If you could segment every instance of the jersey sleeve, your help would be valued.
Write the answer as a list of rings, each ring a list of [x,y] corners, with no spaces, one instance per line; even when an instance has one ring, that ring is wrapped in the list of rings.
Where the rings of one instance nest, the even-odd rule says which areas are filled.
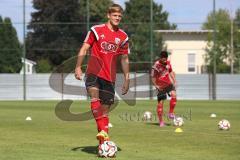
[[[87,43],[92,46],[92,45],[94,42],[95,40],[96,42],[96,38],[93,32],[91,31],[90,30],[87,34],[86,39],[85,37],[84,43]]]
[[[151,77],[156,78],[157,77],[157,73],[158,73],[153,67],[151,70]]]
[[[156,66],[157,68],[157,64],[156,63],[152,66],[151,73],[151,77],[156,78],[158,73]]]
[[[120,46],[120,50],[119,53],[122,54],[129,54],[130,52],[129,45],[128,36],[122,43]]]

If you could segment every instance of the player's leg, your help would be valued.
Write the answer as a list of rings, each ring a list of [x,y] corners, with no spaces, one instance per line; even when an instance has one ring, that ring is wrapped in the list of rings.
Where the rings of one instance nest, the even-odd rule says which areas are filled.
[[[86,85],[88,93],[91,98],[91,109],[94,117],[96,121],[98,132],[98,133],[97,140],[98,138],[100,145],[104,140],[104,139],[108,138],[108,135],[104,132],[105,126],[103,118],[103,112],[100,99],[99,96],[99,88],[100,86],[98,78],[94,75],[88,75],[86,79]]]
[[[174,119],[175,117],[174,111],[176,104],[177,101],[176,92],[177,91],[173,90],[170,92],[171,100],[170,98],[170,103],[169,114],[168,114],[170,119]]]
[[[98,134],[97,133],[96,137],[99,141],[99,144],[102,144],[105,140],[109,140],[109,137],[106,131],[105,122],[105,117],[103,107],[101,104],[100,100],[98,96],[98,88],[94,87],[90,87],[89,89],[88,87],[88,92],[91,97],[91,106],[92,112],[97,124]]]
[[[103,129],[103,125],[101,121],[102,115],[103,113],[102,112],[101,105],[99,97],[99,89],[96,87],[89,87],[88,89],[88,93],[91,98],[91,109],[94,117],[96,121],[97,125],[98,132],[99,132]]]
[[[167,97],[166,98],[166,93],[162,91],[159,91],[157,97],[158,99],[157,112],[158,117],[159,121],[159,126],[162,127],[164,126],[163,115],[163,107],[164,101]]]
[[[101,78],[98,78],[99,86],[99,97],[101,104],[101,108],[102,114],[101,118],[102,126],[103,127],[101,131],[97,135],[97,139],[101,140],[100,141],[100,144],[104,142],[102,141],[110,140],[108,133],[109,116],[108,115],[111,104],[113,104],[114,100],[114,92],[115,94],[114,88],[114,84],[105,80]]]
[[[112,83],[108,81],[102,79],[100,80],[101,86],[99,93],[99,96],[101,101],[103,112],[103,116],[105,128],[104,130],[108,133],[109,116],[109,111],[111,106],[114,102],[114,96],[115,92],[114,87],[114,83]]]

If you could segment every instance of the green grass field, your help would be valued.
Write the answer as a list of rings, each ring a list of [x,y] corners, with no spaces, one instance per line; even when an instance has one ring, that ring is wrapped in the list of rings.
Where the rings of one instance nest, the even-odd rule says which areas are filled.
[[[155,119],[151,122],[143,122],[139,116],[147,109],[155,114],[155,109],[156,101],[138,101],[136,106],[128,106],[123,102],[114,110],[110,114],[110,120],[114,127],[110,129],[110,134],[111,140],[115,142],[120,149],[116,159],[123,160],[199,160],[240,160],[240,101],[178,101],[176,112],[185,117],[185,123],[183,127],[183,133],[174,133],[175,127],[171,125],[163,128],[159,128]],[[97,141],[95,138],[96,132],[95,120],[83,121],[63,121],[56,117],[55,112],[55,107],[58,101],[29,101],[25,102],[19,101],[8,101],[10,102],[0,101],[0,160],[92,160],[97,159],[96,152]],[[85,112],[89,110],[89,102],[83,102],[75,101],[71,109],[73,113]],[[218,130],[217,125],[218,121],[223,118],[228,119],[232,125],[230,131],[222,131]],[[218,117],[214,118],[209,117],[211,113],[216,113]],[[26,116],[32,116],[32,121],[25,121]],[[163,109],[168,110],[168,102]]]

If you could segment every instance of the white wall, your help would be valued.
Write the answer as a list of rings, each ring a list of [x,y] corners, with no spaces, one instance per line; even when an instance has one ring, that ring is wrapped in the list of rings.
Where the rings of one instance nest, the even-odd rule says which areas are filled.
[[[85,100],[87,99],[86,95],[87,95],[85,88],[84,81],[79,81],[75,79],[73,74],[68,74],[64,82],[62,74],[57,74],[52,78],[53,86],[60,91],[57,91],[50,87],[50,78],[51,74],[34,74],[32,75],[27,75],[26,84],[27,85],[26,89],[27,93],[26,96],[27,100],[59,100],[66,99],[77,100],[81,99]],[[209,78],[207,74],[190,75],[188,74],[177,74],[176,76],[178,83],[177,91],[178,99],[188,99],[209,100]],[[129,76],[131,77],[130,88],[129,93],[123,96],[121,94],[121,90],[123,78],[123,74],[119,74],[115,85],[116,87],[116,93],[118,93],[117,97],[124,100],[129,99],[129,100],[142,99],[149,99],[150,96],[149,75],[148,73],[134,74],[133,73]],[[0,74],[0,100],[23,100],[23,75],[17,74]],[[235,75],[225,74],[221,75],[217,74],[217,99],[240,100],[240,75]],[[155,97],[156,99],[156,92],[154,92]]]
[[[175,72],[178,74],[193,74],[188,72],[188,54],[191,53],[195,53],[196,55],[195,62],[196,70],[195,74],[200,74],[201,72],[201,68],[204,64],[204,58],[205,50],[207,43],[206,38],[206,34],[188,33],[169,33],[163,35],[163,39],[168,50],[172,52],[172,54],[170,57],[171,63]]]

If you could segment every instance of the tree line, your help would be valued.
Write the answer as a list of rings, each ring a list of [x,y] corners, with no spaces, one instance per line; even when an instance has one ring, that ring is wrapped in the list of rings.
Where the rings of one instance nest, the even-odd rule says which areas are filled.
[[[90,26],[101,23],[106,22],[106,14],[108,8],[113,2],[110,0],[92,0],[87,4],[87,0],[69,0],[61,1],[49,0],[45,1],[41,0],[33,0],[33,6],[36,11],[32,14],[32,18],[28,28],[30,31],[27,36],[27,57],[37,62],[37,72],[48,72],[70,58],[76,56],[77,52],[83,41]],[[126,3],[123,20],[121,27],[129,34],[131,41],[131,52],[130,59],[135,62],[146,61],[150,61],[151,56],[150,51],[150,34],[151,30],[150,25],[150,0],[131,0]],[[153,28],[162,29],[175,29],[176,25],[171,25],[168,21],[168,13],[163,10],[163,6],[153,3],[153,21],[156,25]],[[160,36],[153,35],[153,37],[157,43],[155,43],[153,48],[156,48],[155,55],[161,50],[162,45]],[[74,68],[74,59],[72,59],[71,64],[67,67]],[[139,64],[140,68],[146,68],[146,66]],[[89,23],[86,22],[89,15]],[[89,4],[89,11],[86,9]]]
[[[1,14],[0,17],[0,73],[17,73],[20,71],[21,67],[22,48],[17,36],[17,34],[15,29],[13,26],[10,18],[2,18]]]
[[[205,61],[205,62],[208,66],[208,71],[211,72],[213,71],[213,65],[215,60],[216,64],[216,72],[219,73],[230,73],[231,71],[231,62],[232,60],[234,70],[232,71],[235,73],[240,73],[240,7],[236,12],[233,18],[231,16],[227,10],[221,9],[220,9],[216,12],[215,13],[215,17],[213,12],[209,13],[209,14],[205,23],[203,24],[202,29],[216,30],[215,35],[213,34],[215,33],[209,33],[208,38],[208,42],[206,50]],[[214,48],[212,43],[215,38]],[[214,23],[214,18],[215,19],[215,25]],[[233,48],[233,52],[232,54],[232,50]]]
[[[25,43],[26,47],[26,58],[37,62],[36,71],[39,73],[47,73],[51,71],[67,61],[70,62],[67,66],[68,70],[74,69],[76,55],[85,37],[87,32],[92,25],[102,23],[106,21],[106,15],[107,7],[114,2],[110,0],[93,0],[89,1],[85,0],[66,0],[62,1],[50,0],[32,0],[34,10],[31,14],[31,20],[27,27],[28,31],[26,37]],[[138,70],[143,70],[147,67],[143,62],[149,62],[157,58],[159,51],[163,48],[161,35],[153,33],[152,30],[172,30],[177,28],[177,24],[171,24],[168,19],[169,13],[165,11],[163,5],[153,2],[153,22],[151,27],[151,23],[150,13],[151,5],[149,0],[130,0],[125,2],[124,15],[121,27],[128,33],[130,40],[131,54],[129,59],[133,62],[142,62],[137,64]],[[0,73],[15,73],[19,72],[21,66],[22,48],[20,43],[17,38],[16,32],[9,18],[2,19],[0,16]],[[216,42],[217,64],[218,72],[229,72],[229,64],[225,60],[229,58],[230,48],[230,26],[231,18],[228,11],[220,9],[216,14],[216,27],[218,31],[216,34]],[[238,9],[234,18],[234,65],[236,69],[239,65],[240,53],[239,39],[240,19],[240,9]],[[205,57],[205,61],[211,71],[214,53],[211,44],[213,36],[210,32],[208,39],[209,43],[206,49],[207,53]],[[209,13],[205,23],[203,24],[202,29],[213,29],[213,13]],[[153,42],[151,45],[150,36],[151,31]],[[152,45],[153,50],[149,50]]]

